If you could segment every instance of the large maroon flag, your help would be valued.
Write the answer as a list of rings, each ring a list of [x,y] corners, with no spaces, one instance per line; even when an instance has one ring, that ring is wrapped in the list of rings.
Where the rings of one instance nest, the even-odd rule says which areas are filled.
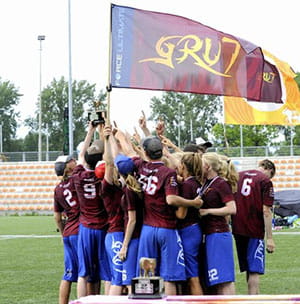
[[[115,87],[171,91],[244,97],[253,100],[261,100],[264,66],[264,59],[261,48],[247,41],[219,31],[189,19],[173,15],[148,11],[122,6],[112,5],[112,44],[111,85]]]

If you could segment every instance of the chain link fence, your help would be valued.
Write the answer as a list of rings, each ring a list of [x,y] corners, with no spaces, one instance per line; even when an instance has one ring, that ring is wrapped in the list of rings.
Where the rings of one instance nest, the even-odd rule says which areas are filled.
[[[229,156],[230,157],[277,157],[296,156],[300,156],[300,146],[256,146],[250,147],[252,146],[248,146],[244,147],[213,147],[208,150],[209,151],[213,151],[221,154],[225,154]]]
[[[228,155],[230,157],[271,157],[300,156],[300,146],[252,146],[247,147],[214,147],[207,149],[210,151]],[[4,152],[0,154],[0,161],[15,162],[27,162],[38,161],[38,154],[37,150],[32,152]],[[63,151],[51,151],[47,152],[42,152],[42,161],[54,161],[59,155],[63,155]],[[72,156],[77,157],[77,152],[74,152]]]
[[[33,151],[35,152],[4,152],[0,154],[0,161],[9,162],[27,162],[38,161],[38,152]],[[63,151],[50,151],[48,152],[43,152],[42,155],[42,161],[55,161],[56,159],[59,155],[63,155]]]

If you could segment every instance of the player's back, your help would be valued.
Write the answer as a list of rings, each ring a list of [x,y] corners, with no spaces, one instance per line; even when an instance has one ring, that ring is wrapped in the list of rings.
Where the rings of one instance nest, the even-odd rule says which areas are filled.
[[[273,200],[273,186],[271,181],[265,174],[258,170],[249,170],[247,171],[243,171],[239,173],[238,189],[235,195],[236,204],[237,208],[237,212],[235,216],[232,216],[233,233],[259,238],[263,237],[264,228],[263,213],[263,204],[272,204]]]
[[[60,182],[56,187],[54,191],[54,211],[59,212],[65,212],[67,219],[64,229],[63,236],[67,236],[79,233],[78,232],[79,220],[80,211],[79,204],[74,184],[73,178],[69,177],[68,179]]]
[[[161,227],[175,229],[176,227],[176,221],[175,208],[167,204],[166,199],[166,195],[178,195],[178,187],[175,170],[166,167],[163,162],[159,161],[147,162],[145,161],[135,162],[138,169],[138,174],[139,176],[138,181],[141,183],[144,194],[144,200],[145,204],[144,208],[144,224],[156,227]]]
[[[80,223],[87,227],[95,229],[103,229],[107,224],[107,214],[104,207],[102,199],[99,194],[100,190],[101,181],[95,175],[94,170],[85,169],[81,164],[74,169],[74,181],[77,194],[80,205]]]

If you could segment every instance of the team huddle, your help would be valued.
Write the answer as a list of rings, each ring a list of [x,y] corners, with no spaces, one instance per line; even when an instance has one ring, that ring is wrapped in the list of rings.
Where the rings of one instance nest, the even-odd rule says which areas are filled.
[[[275,165],[269,160],[260,161],[258,169],[237,172],[231,160],[226,156],[206,151],[210,143],[199,145],[193,144],[187,145],[183,151],[174,145],[163,133],[164,127],[162,121],[157,125],[155,137],[151,135],[145,124],[145,116],[139,122],[144,135],[141,139],[137,132],[132,137],[118,129],[107,125],[99,125],[94,127],[91,122],[77,160],[69,156],[59,156],[55,163],[56,174],[61,177],[61,181],[56,187],[54,193],[54,215],[57,225],[63,236],[65,270],[60,286],[59,303],[68,303],[72,282],[77,282],[77,297],[81,297],[94,294],[100,294],[100,281],[104,282],[104,294],[109,295],[131,294],[131,280],[140,275],[141,271],[139,262],[141,258],[155,258],[157,264],[154,275],[160,276],[164,282],[164,291],[165,295],[188,294],[196,295],[209,294],[218,294],[229,295],[235,294],[235,271],[233,241],[235,239],[240,270],[246,271],[249,294],[258,294],[259,276],[265,272],[265,235],[267,252],[274,252],[275,246],[272,236],[272,221],[273,187],[271,179],[275,173]],[[99,138],[92,141],[96,129]],[[63,216],[67,218],[64,225]]]

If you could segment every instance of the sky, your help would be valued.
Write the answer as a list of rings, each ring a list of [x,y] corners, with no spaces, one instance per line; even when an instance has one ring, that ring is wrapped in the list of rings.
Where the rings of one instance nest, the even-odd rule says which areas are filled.
[[[91,84],[95,83],[98,91],[104,90],[108,82],[109,35],[110,7],[111,3],[133,7],[141,9],[173,14],[191,19],[221,31],[247,40],[267,50],[280,59],[288,63],[296,72],[300,72],[300,54],[299,23],[300,14],[297,0],[254,0],[250,1],[234,0],[186,0],[182,1],[166,0],[117,0],[112,2],[105,0],[70,0],[71,6],[71,30],[72,80],[86,80]],[[42,58],[41,65],[41,72],[42,89],[50,84],[54,78],[60,79],[63,75],[67,81],[69,77],[68,36],[68,0],[0,0],[0,19],[1,37],[0,60],[0,76],[2,81],[8,80],[14,84],[22,95],[18,110],[21,114],[20,124],[27,117],[32,116],[37,107],[40,79],[40,53]],[[150,113],[149,103],[153,96],[161,96],[161,92],[141,90],[113,88],[111,95],[111,119],[116,121],[119,127],[132,133],[143,110],[148,117]],[[45,39],[42,43],[42,51],[40,51],[40,44],[37,39],[38,35],[45,35]],[[26,128],[18,130],[18,137],[26,136]]]

